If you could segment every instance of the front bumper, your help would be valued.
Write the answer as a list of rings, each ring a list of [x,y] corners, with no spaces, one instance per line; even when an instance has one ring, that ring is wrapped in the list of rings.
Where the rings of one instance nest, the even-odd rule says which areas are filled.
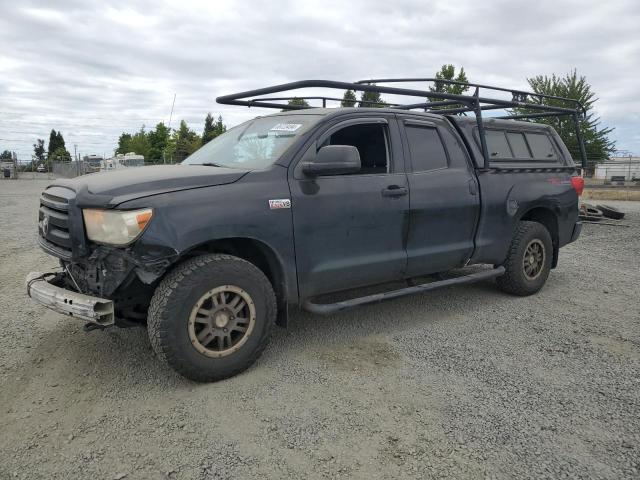
[[[27,294],[36,302],[57,312],[103,326],[113,325],[115,321],[113,301],[107,299],[86,295],[62,288],[53,284],[48,278],[55,274],[43,274],[39,272],[30,272],[26,278]]]

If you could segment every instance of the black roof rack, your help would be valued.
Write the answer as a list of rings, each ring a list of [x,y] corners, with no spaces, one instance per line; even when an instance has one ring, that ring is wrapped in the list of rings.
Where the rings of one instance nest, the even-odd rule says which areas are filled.
[[[485,160],[489,159],[482,115],[482,111],[515,108],[525,109],[525,113],[512,113],[496,118],[509,119],[526,119],[533,120],[537,118],[569,116],[573,121],[580,150],[582,169],[586,168],[586,153],[580,128],[580,118],[586,116],[586,110],[580,102],[574,99],[466,82],[432,78],[382,78],[348,82],[325,80],[302,80],[218,97],[216,101],[221,104],[248,106],[293,110],[306,109],[315,107],[302,105],[291,105],[284,103],[295,98],[303,100],[321,100],[323,108],[327,106],[327,101],[342,101],[342,97],[317,95],[265,97],[270,94],[293,91],[306,88],[321,88],[339,90],[349,90],[394,95],[413,100],[406,103],[385,103],[365,101],[355,101],[366,106],[383,106],[404,110],[421,109],[427,112],[443,114],[474,113],[477,122],[481,147]],[[417,83],[428,82],[437,86],[444,84],[466,86],[475,90],[471,96],[419,89],[379,85],[381,83]],[[511,93],[511,99],[502,99],[485,96],[483,90],[490,93],[502,92]],[[416,102],[415,97],[426,100]]]

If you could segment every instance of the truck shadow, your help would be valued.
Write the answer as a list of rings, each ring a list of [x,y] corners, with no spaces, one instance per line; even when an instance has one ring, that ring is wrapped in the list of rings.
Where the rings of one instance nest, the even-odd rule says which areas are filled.
[[[331,362],[341,353],[349,358],[350,363],[374,369],[395,365],[402,361],[394,346],[394,338],[414,329],[424,329],[435,323],[468,316],[468,321],[473,321],[473,312],[487,303],[508,301],[509,297],[498,292],[491,281],[465,286],[457,286],[365,306],[324,317],[297,310],[291,310],[288,328],[275,328],[269,345],[260,359],[244,374],[221,383],[232,382],[244,377],[243,382],[257,381],[266,382],[270,375],[275,375],[284,363],[297,359],[304,363],[325,360]],[[119,389],[136,388],[146,385],[151,389],[178,390],[193,389],[196,384],[179,376],[155,357],[144,328],[115,329],[83,333],[81,324],[65,319],[45,337],[35,342],[24,364],[7,378],[7,390],[15,394],[22,390],[36,390],[48,382],[73,385],[80,391],[85,383],[91,383],[93,395],[109,395],[115,383]],[[43,315],[57,315],[50,311]]]

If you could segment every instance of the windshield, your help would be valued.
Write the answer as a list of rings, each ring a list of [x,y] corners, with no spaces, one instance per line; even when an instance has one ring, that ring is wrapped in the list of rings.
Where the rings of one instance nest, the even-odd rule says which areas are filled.
[[[316,121],[321,116],[305,114],[306,115],[288,115],[257,118],[239,125],[210,141],[183,161],[182,165],[193,165],[212,164],[223,167],[246,169],[261,169],[272,165],[292,143]]]

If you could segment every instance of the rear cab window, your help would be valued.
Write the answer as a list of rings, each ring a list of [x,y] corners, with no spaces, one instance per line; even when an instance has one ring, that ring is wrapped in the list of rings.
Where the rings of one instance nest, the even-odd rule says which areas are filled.
[[[511,163],[532,162],[545,162],[558,163],[561,158],[556,147],[553,142],[551,137],[544,131],[539,130],[535,131],[529,130],[520,131],[504,129],[486,129],[485,132],[489,157],[489,162],[507,162]],[[480,145],[478,136],[476,130],[476,142]]]

